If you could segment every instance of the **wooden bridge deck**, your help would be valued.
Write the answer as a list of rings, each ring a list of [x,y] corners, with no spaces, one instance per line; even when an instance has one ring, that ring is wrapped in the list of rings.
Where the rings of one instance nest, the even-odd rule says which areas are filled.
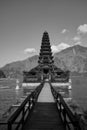
[[[28,118],[26,123],[25,124],[23,129],[26,130],[65,130],[64,127],[64,126],[58,112],[56,104],[54,101],[53,96],[51,92],[50,86],[49,83],[45,83],[43,88],[39,96],[36,104],[33,111],[32,110],[31,117]]]
[[[24,127],[24,130],[65,130],[62,122],[57,109],[56,104],[57,103],[38,103],[40,102],[36,103],[35,107],[31,115],[31,118],[28,118],[28,119]]]

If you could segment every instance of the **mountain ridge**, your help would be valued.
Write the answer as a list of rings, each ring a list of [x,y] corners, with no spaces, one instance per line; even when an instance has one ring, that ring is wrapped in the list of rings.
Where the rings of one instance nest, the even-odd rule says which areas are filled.
[[[63,63],[64,61],[65,66],[66,64],[67,69],[68,69],[72,72],[76,71],[77,72],[82,73],[86,72],[87,68],[86,70],[87,66],[86,63],[87,65],[87,47],[82,46],[78,45],[74,45],[76,46],[73,46],[61,51],[60,53],[56,53],[55,56],[56,58],[57,56],[59,60],[60,59]]]
[[[54,54],[54,64],[58,67],[64,70],[68,70],[67,69],[71,71],[73,74],[73,72],[82,73],[86,73],[87,71],[87,47],[82,46],[78,45],[74,45],[76,46],[69,47],[65,49],[60,52]],[[34,55],[34,56],[28,58],[22,61],[18,61],[7,64],[0,69],[3,70],[4,74],[5,72],[6,77],[19,78],[21,78],[19,77],[23,78],[23,72],[24,70],[28,71],[38,65],[38,55]]]

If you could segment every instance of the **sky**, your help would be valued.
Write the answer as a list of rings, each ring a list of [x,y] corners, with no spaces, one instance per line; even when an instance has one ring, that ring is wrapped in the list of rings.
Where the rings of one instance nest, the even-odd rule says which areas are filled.
[[[40,49],[43,32],[46,31],[49,33],[50,41],[50,43],[54,52],[58,50],[59,45],[62,44],[62,46],[71,46],[77,44],[84,45],[82,46],[87,46],[87,0],[0,0],[0,67],[1,67],[6,64],[14,61],[26,59],[28,57],[39,53],[39,49]]]

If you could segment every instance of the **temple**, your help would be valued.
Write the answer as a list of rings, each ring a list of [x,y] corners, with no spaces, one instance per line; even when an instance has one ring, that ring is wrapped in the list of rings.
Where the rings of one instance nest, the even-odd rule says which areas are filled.
[[[41,77],[42,81],[44,79],[49,79],[50,81],[51,77],[51,74],[53,70],[53,63],[54,63],[51,49],[49,38],[49,36],[47,32],[44,32],[42,40],[41,48],[40,51],[38,63],[39,65],[40,71],[42,78]]]
[[[24,71],[23,74],[24,80],[23,78],[23,83],[28,83],[35,82],[33,83],[37,82],[41,82],[45,80],[45,81],[58,82],[68,82],[69,80],[69,71],[66,71],[62,70],[54,65],[54,57],[53,57],[51,48],[49,36],[47,32],[45,31],[43,34],[42,40],[41,47],[38,60],[38,66],[37,66],[28,72]]]

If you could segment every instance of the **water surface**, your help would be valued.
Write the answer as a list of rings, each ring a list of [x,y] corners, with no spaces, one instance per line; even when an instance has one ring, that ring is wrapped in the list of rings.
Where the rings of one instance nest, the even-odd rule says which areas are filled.
[[[77,102],[77,103],[82,107],[80,108],[87,109],[87,77],[84,77],[80,76],[78,77],[72,77],[72,98],[76,100]]]
[[[13,79],[12,81],[0,81],[0,87],[7,86],[9,86],[9,88],[5,89],[0,88],[0,117],[7,111],[12,104],[14,104],[19,101],[22,96],[25,95],[28,90],[28,89],[23,90],[23,89],[20,84],[20,89],[18,90],[15,89],[16,85],[16,83]],[[74,99],[81,107],[83,109],[87,109],[87,77],[71,77],[72,81],[72,90],[68,91],[66,89],[66,91],[65,97],[69,96],[68,95]],[[30,89],[31,91],[31,88]]]

